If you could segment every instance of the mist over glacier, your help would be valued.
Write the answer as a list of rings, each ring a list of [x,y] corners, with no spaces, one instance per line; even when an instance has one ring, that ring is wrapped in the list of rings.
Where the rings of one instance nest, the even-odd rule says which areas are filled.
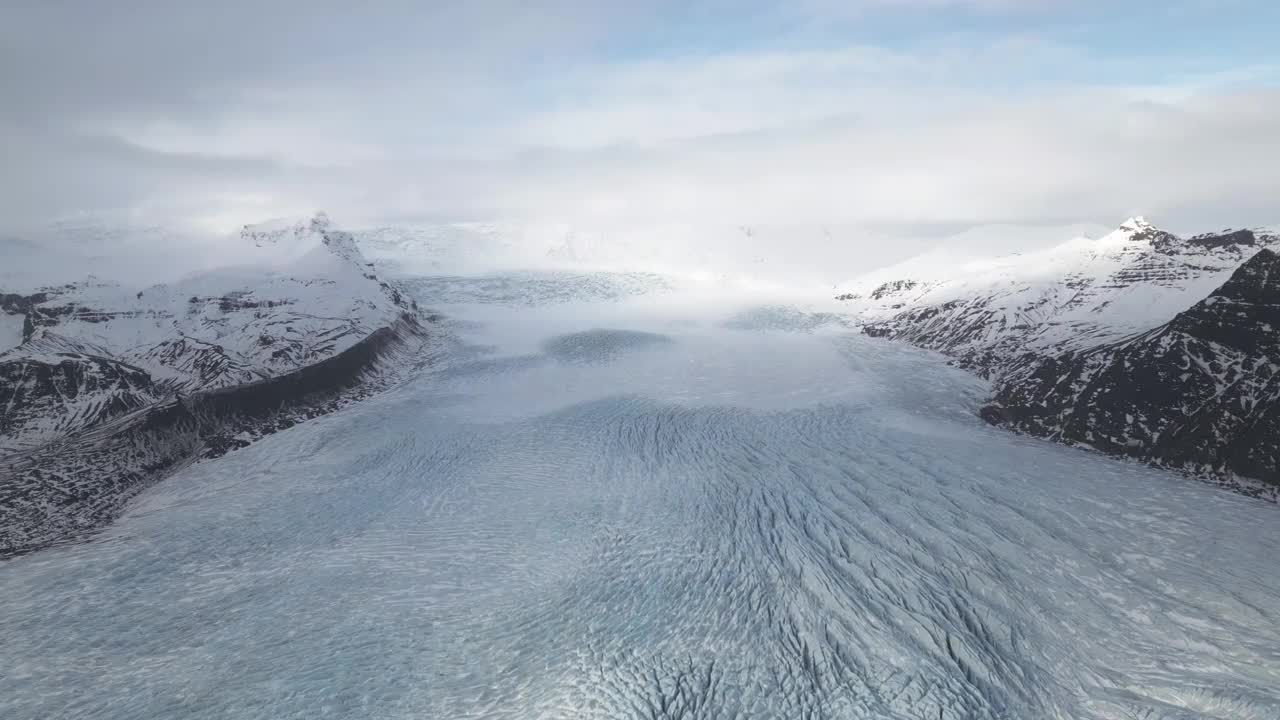
[[[0,714],[6,717],[495,717],[1270,718],[1280,711],[1280,588],[1275,507],[1171,475],[992,430],[973,415],[987,386],[924,352],[854,335],[834,316],[790,303],[690,292],[658,275],[527,274],[409,280],[418,301],[444,311],[459,340],[424,375],[397,390],[180,473],[145,494],[122,520],[91,543],[55,548],[0,564],[0,615],[6,671],[0,678]]]
[[[549,273],[607,273],[615,279],[644,272],[706,283],[798,291],[811,297],[829,292],[873,271],[896,272],[904,262],[950,268],[962,262],[1042,249],[1078,237],[1101,237],[1110,229],[1090,223],[1063,224],[983,225],[963,230],[947,224],[895,230],[845,222],[793,221],[767,223],[698,221],[682,222],[653,217],[627,222],[579,221],[556,216],[461,222],[401,222],[386,224],[341,214],[332,221],[356,237],[364,254],[394,275],[505,275],[534,271]],[[82,281],[87,276],[133,288],[176,282],[189,275],[230,268],[279,266],[282,258],[270,256],[244,237],[328,216],[318,212],[207,227],[185,221],[147,222],[141,217],[85,213],[24,230],[0,231],[0,251],[12,262],[0,267],[0,281],[9,292]]]

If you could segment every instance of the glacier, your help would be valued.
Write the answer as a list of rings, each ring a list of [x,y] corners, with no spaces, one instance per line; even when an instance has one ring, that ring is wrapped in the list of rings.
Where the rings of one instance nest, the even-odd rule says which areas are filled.
[[[987,427],[975,414],[991,388],[930,352],[859,335],[836,316],[779,299],[693,291],[658,275],[515,273],[405,280],[418,302],[441,313],[458,348],[392,391],[183,470],[142,494],[121,519],[89,542],[54,547],[0,563],[0,718],[609,718],[1164,719],[1280,717],[1280,530],[1276,506],[1167,473]]]

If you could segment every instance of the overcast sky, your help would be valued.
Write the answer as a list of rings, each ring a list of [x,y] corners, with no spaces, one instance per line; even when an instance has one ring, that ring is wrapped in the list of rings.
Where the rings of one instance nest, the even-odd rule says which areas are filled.
[[[180,220],[218,227],[321,209],[350,224],[404,220],[546,218],[604,225],[654,222],[835,223],[881,228],[956,228],[991,223],[1117,222],[1132,214],[1146,214],[1177,230],[1280,223],[1280,4],[1269,0],[1098,2],[1091,0],[863,0],[616,2],[601,0],[400,2],[7,0],[0,12],[0,226],[13,228],[75,213],[122,212],[135,219]]]

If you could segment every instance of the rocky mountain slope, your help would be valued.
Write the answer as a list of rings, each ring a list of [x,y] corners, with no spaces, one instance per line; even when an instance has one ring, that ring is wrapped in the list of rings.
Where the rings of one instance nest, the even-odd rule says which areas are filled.
[[[1273,268],[1280,239],[1272,232],[1237,229],[1182,239],[1139,218],[1098,239],[1081,238],[1047,250],[943,268],[908,263],[860,281],[841,296],[868,333],[939,351],[994,382],[995,397],[983,414],[989,421],[1055,440],[1086,445],[1106,452],[1223,478],[1249,477],[1280,485],[1275,412],[1279,295],[1274,290]]]
[[[1242,263],[1263,247],[1280,247],[1280,237],[1266,231],[1230,231],[1183,239],[1157,228],[1143,218],[1133,218],[1099,239],[1079,238],[1042,251],[954,263],[927,256],[860,278],[838,297],[871,334],[895,339],[947,353],[962,365],[990,378],[998,378],[1027,359],[1107,343],[1155,327],[1211,293]]]
[[[336,229],[320,214],[308,221],[245,227],[238,241],[246,263],[140,289],[92,280],[0,296],[5,326],[16,328],[0,351],[0,554],[42,545],[110,519],[132,495],[173,467],[215,453],[344,404],[388,384],[417,361],[428,334],[416,304],[377,276],[349,234]]]
[[[1234,474],[1280,483],[1280,255],[1264,249],[1245,262],[1217,291],[1163,325],[1130,339],[1081,351],[1042,358],[1000,386],[992,404],[983,409],[984,418],[1037,435],[1196,471]]]

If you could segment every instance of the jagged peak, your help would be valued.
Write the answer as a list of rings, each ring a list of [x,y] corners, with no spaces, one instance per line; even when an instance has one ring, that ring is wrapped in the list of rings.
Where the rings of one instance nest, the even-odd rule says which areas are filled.
[[[1230,228],[1219,231],[1199,234],[1185,239],[1157,227],[1144,216],[1135,216],[1122,223],[1117,230],[1108,237],[1112,239],[1127,242],[1141,241],[1150,243],[1153,248],[1160,252],[1167,253],[1178,252],[1191,248],[1199,252],[1207,250],[1223,250],[1232,251],[1239,246],[1252,246],[1257,244],[1257,235],[1254,231],[1246,229],[1239,230]]]
[[[278,219],[243,226],[240,233],[241,239],[257,247],[266,249],[269,255],[275,256],[268,261],[290,265],[299,261],[318,248],[322,248],[331,254],[358,267],[366,277],[373,279],[372,268],[362,254],[353,236],[349,233],[337,230],[326,212],[318,211],[309,218],[300,220]]]
[[[316,211],[310,220],[309,224],[312,229],[319,232],[325,232],[332,228],[332,221],[326,212],[322,211]]]
[[[1123,245],[1146,244],[1156,251],[1165,254],[1173,253],[1185,245],[1185,241],[1178,236],[1159,228],[1146,217],[1139,215],[1130,218],[1122,223],[1116,230],[1102,238],[1099,242],[1106,243],[1115,243]]]
[[[278,244],[290,238],[299,238],[312,233],[321,235],[333,229],[333,224],[326,212],[318,211],[308,219],[277,218],[242,226],[240,237],[259,247]]]
[[[1117,229],[1101,238],[1100,242],[1112,242],[1124,244],[1146,241],[1153,241],[1173,236],[1160,230],[1149,220],[1144,216],[1134,216],[1121,223]]]
[[[1137,232],[1154,229],[1155,227],[1145,216],[1137,215],[1129,218],[1120,225],[1119,229]]]

